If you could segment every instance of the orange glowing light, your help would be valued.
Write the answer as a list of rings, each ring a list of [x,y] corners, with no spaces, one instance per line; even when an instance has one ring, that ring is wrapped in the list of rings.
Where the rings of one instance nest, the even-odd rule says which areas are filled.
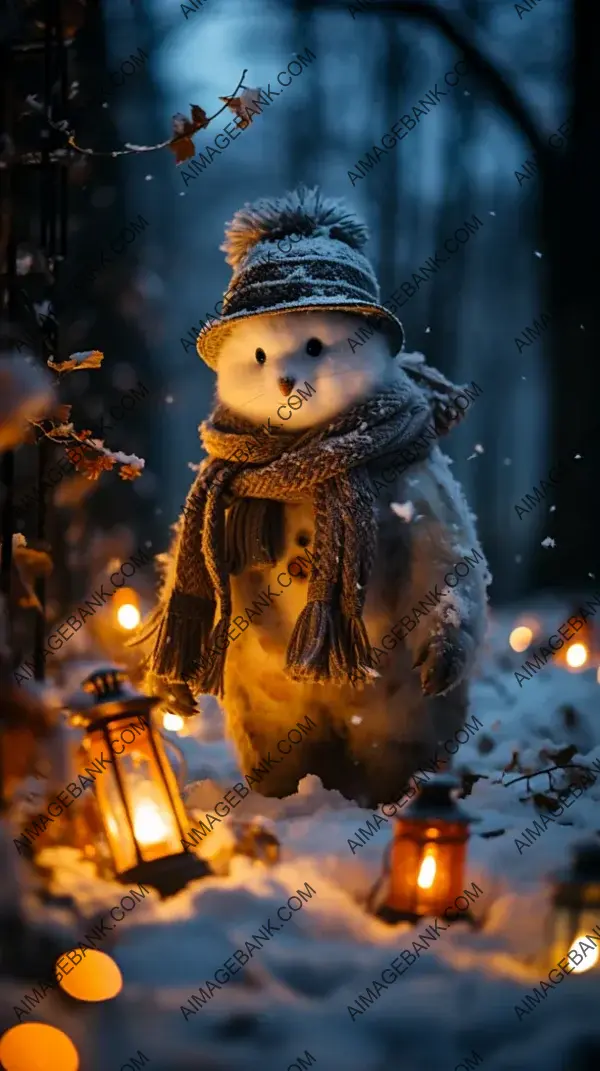
[[[141,619],[141,615],[138,607],[131,603],[123,603],[118,609],[116,614],[119,625],[126,630],[134,630],[139,624]]]
[[[52,1026],[36,1022],[16,1025],[4,1033],[0,1040],[0,1061],[5,1071],[79,1071],[80,1066],[78,1053],[70,1038],[60,1030]]]
[[[520,653],[525,651],[531,644],[533,637],[533,632],[528,626],[518,626],[510,632],[509,640],[509,644],[514,651]]]
[[[566,650],[566,660],[569,666],[573,668],[579,668],[587,662],[588,658],[588,650],[585,644],[581,643],[574,643]]]
[[[168,840],[171,830],[170,826],[166,823],[156,803],[152,799],[148,798],[135,803],[133,821],[136,840],[142,845],[156,845]]]
[[[592,968],[597,964],[600,954],[598,948],[594,946],[589,962],[586,955],[583,962],[572,967],[572,973],[582,973]],[[586,939],[586,934],[579,934],[575,939],[569,951],[568,956],[573,951],[577,951],[578,944]]]
[[[434,883],[437,867],[435,858],[431,855],[424,857],[417,880],[417,885],[423,889],[430,889]]]
[[[173,731],[178,731],[184,727],[184,719],[179,715],[166,711],[163,716],[163,727],[168,730]]]
[[[56,965],[62,974],[59,984],[66,993],[79,1000],[94,1002],[112,999],[121,991],[123,983],[121,972],[115,961],[108,954],[95,950],[85,950],[85,956],[81,949],[73,949],[82,957],[81,962],[72,964],[65,956],[58,961]],[[68,973],[64,973],[65,964],[69,965]]]

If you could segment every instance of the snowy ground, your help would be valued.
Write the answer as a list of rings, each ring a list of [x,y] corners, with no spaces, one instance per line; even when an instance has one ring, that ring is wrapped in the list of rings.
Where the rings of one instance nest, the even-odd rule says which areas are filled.
[[[458,924],[440,939],[361,1015],[351,1019],[348,1009],[426,925],[389,927],[366,915],[363,902],[380,869],[393,822],[353,855],[347,841],[370,815],[322,788],[318,779],[306,778],[295,798],[273,802],[253,793],[236,810],[236,818],[264,815],[272,820],[282,847],[282,860],[271,869],[236,855],[228,875],[196,882],[170,901],[146,900],[118,928],[113,945],[105,944],[123,971],[124,989],[114,1000],[91,1006],[52,993],[25,1022],[37,1020],[58,1026],[72,1038],[81,1056],[81,1071],[117,1071],[142,1049],[153,1071],[285,1071],[309,1050],[316,1068],[337,1071],[452,1071],[476,1050],[486,1071],[577,1071],[600,1066],[599,971],[571,975],[520,1022],[513,1008],[549,971],[533,961],[546,948],[547,896],[543,875],[566,862],[569,845],[584,832],[600,832],[600,779],[543,836],[520,854],[514,840],[535,816],[532,803],[523,803],[524,782],[509,788],[493,782],[518,750],[523,765],[535,769],[551,764],[542,754],[574,743],[579,751],[571,761],[600,759],[599,687],[595,667],[577,674],[549,664],[520,689],[513,674],[527,656],[510,652],[506,638],[518,615],[496,615],[490,628],[488,651],[473,689],[472,711],[485,725],[456,755],[455,767],[488,776],[477,781],[465,805],[482,819],[471,832],[465,885],[475,881],[485,892],[474,909],[485,925],[478,933]],[[237,780],[235,761],[209,712],[201,726],[181,742],[189,765],[187,804],[203,813]],[[199,1010],[185,1020],[180,1008],[271,917],[307,881],[317,892],[263,948]],[[66,851],[64,864],[55,872],[54,892],[74,895],[86,916],[111,907],[123,896],[123,886],[100,882]],[[17,1023],[12,1007],[34,983],[0,982],[3,1028]],[[539,611],[543,641],[573,610],[554,604]],[[224,844],[227,818],[205,842],[211,853]],[[541,792],[548,786],[544,776],[537,781]],[[54,908],[54,926],[63,918]]]

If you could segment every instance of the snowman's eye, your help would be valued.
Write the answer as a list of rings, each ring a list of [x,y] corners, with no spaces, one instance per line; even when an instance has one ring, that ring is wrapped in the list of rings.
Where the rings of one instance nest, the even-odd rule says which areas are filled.
[[[317,338],[312,338],[307,341],[306,347],[306,351],[309,356],[315,357],[319,355],[323,349],[323,345],[321,341]]]
[[[255,352],[256,361],[262,366],[266,361],[266,354],[262,348],[257,348]]]

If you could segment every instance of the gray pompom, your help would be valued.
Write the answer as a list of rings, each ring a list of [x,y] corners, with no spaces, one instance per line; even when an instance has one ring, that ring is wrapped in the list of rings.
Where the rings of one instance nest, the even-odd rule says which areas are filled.
[[[289,192],[280,198],[264,198],[237,211],[226,227],[225,241],[220,248],[227,254],[226,260],[235,270],[254,245],[261,241],[278,241],[291,235],[307,237],[324,237],[336,239],[357,250],[362,249],[369,237],[368,228],[348,210],[344,200],[324,199],[318,187],[311,189],[301,185],[297,190]]]

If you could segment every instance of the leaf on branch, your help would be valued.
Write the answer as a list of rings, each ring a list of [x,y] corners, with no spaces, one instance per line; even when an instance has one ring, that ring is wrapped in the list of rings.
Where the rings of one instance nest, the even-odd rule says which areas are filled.
[[[552,812],[556,809],[559,802],[557,798],[541,792],[533,794],[532,798],[533,802],[539,810]]]
[[[197,105],[190,104],[192,122],[193,122],[195,130],[201,130],[208,126],[210,121],[204,109]]]
[[[544,755],[551,759],[554,765],[560,766],[564,766],[571,762],[571,760],[577,752],[578,748],[574,745],[569,745],[564,748],[555,752],[545,749]]]
[[[129,464],[124,464],[119,470],[119,476],[124,480],[128,480],[132,481],[142,476],[143,466],[137,466]]]
[[[513,751],[511,760],[504,768],[504,772],[511,772],[516,770],[520,770],[519,761],[519,755],[518,751]]]
[[[71,438],[73,434],[73,423],[63,424],[53,427],[50,431],[46,432],[47,437],[55,439]]]
[[[48,360],[47,364],[53,371],[60,372],[68,372],[85,369],[96,368],[101,366],[104,356],[103,352],[96,350],[72,353],[66,361],[58,363]]]
[[[195,149],[191,135],[209,125],[209,120],[205,111],[199,105],[190,105],[191,113],[191,119],[181,113],[176,113],[173,117],[173,138],[168,147],[174,152],[176,164],[181,164],[195,155]]]
[[[109,471],[114,467],[115,459],[104,455],[100,455],[92,458],[83,458],[75,463],[76,470],[90,480],[97,480],[104,471]]]
[[[195,156],[195,147],[191,138],[186,136],[182,136],[169,143],[169,147],[174,154],[176,165],[183,163],[187,160]]]
[[[251,123],[256,109],[252,107],[252,113],[248,110],[258,98],[261,92],[261,88],[245,88],[242,92],[239,97],[219,97],[234,114],[237,117],[243,121],[237,124],[240,130],[246,129]]]

